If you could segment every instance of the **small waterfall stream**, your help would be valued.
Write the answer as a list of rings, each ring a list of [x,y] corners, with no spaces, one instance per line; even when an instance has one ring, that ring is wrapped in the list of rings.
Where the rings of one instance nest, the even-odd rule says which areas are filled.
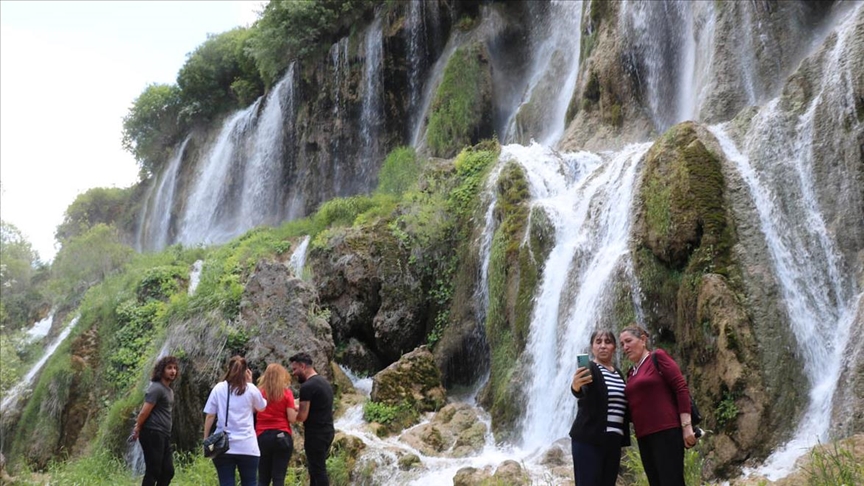
[[[35,378],[56,350],[65,340],[78,322],[80,316],[75,316],[69,323],[45,350],[42,356],[30,369],[17,385],[6,392],[6,395],[0,403],[0,413],[7,413],[11,407],[17,407],[20,397],[34,381]]]
[[[45,318],[35,323],[32,328],[28,329],[26,332],[27,337],[26,339],[28,343],[33,343],[47,336],[53,324],[54,316],[54,311],[52,310]]]
[[[307,234],[292,254],[289,260],[289,264],[296,278],[302,278],[303,272],[305,265],[308,247],[311,238]]]
[[[374,169],[380,161],[376,159],[380,154],[379,140],[383,121],[383,103],[382,68],[384,52],[382,24],[382,19],[379,11],[365,34],[364,47],[365,64],[364,69],[363,94],[360,124],[363,165],[358,176],[364,183],[368,183],[369,179],[375,177]]]

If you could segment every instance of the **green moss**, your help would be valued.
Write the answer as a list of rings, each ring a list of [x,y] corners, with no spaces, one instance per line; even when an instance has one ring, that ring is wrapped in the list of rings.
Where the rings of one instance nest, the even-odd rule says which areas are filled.
[[[434,156],[443,157],[452,157],[462,148],[478,141],[483,135],[483,127],[487,125],[491,107],[491,78],[485,53],[479,44],[458,48],[449,61],[431,107],[427,132],[427,142]]]

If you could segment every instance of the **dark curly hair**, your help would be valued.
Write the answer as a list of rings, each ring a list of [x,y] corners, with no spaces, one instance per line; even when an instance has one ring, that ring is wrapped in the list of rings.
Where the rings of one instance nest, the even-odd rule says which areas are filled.
[[[171,364],[176,365],[179,371],[179,361],[177,357],[171,356],[165,356],[157,361],[153,369],[151,376],[151,382],[157,382],[162,380],[162,376],[166,367]]]

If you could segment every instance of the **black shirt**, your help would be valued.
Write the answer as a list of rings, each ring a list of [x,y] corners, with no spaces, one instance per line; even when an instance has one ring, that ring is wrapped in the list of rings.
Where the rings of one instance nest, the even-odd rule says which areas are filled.
[[[331,385],[324,378],[319,375],[315,375],[302,383],[299,392],[299,400],[309,402],[309,412],[306,420],[304,423],[304,430],[306,434],[315,433],[334,432],[333,419],[333,391]]]

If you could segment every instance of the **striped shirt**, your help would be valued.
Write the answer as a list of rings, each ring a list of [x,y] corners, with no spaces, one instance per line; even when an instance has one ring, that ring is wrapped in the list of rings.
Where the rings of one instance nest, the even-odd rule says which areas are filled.
[[[603,366],[599,366],[607,387],[608,394],[607,423],[606,431],[616,433],[623,436],[625,433],[623,426],[627,403],[624,393],[625,384],[618,372],[610,371]]]

